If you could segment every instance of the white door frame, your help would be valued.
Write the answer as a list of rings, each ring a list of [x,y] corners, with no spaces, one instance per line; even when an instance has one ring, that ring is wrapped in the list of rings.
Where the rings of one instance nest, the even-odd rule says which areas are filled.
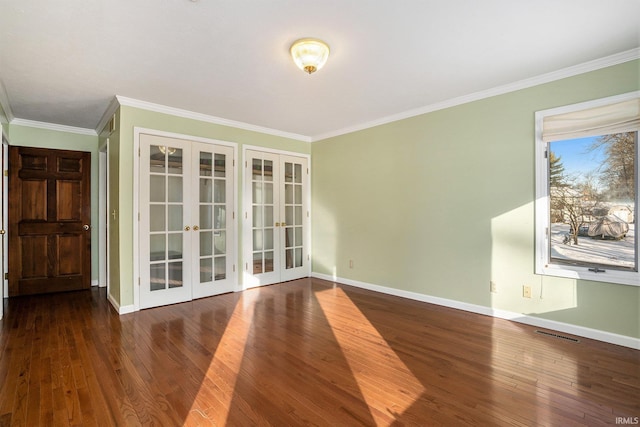
[[[1,183],[2,189],[2,195],[0,203],[2,204],[0,211],[0,229],[5,232],[0,239],[0,277],[2,284],[0,287],[0,320],[3,316],[4,298],[8,297],[8,280],[5,279],[5,274],[8,270],[8,238],[6,226],[8,222],[8,180],[5,175],[5,170],[8,170],[8,138],[2,128],[1,143],[2,152],[0,154],[0,172],[2,175]]]
[[[307,154],[258,146],[248,145],[243,145],[242,158],[243,166],[247,159],[247,150],[288,157],[305,158],[309,171],[307,179],[307,191],[303,195],[309,213],[305,219],[307,225],[304,238],[307,243],[305,246],[307,250],[307,277],[311,274],[312,247],[311,234],[311,175],[310,171],[311,167],[311,155]],[[241,170],[241,181],[243,191],[242,200],[242,226],[241,231],[244,243],[241,249],[242,259],[240,265],[242,269],[242,290],[262,285],[253,275],[249,273],[245,267],[246,263],[252,263],[252,259],[248,255],[246,244],[250,245],[249,236],[247,236],[247,226],[245,216],[247,209],[252,205],[251,196],[251,192],[246,191],[247,182],[246,175],[244,166]]]
[[[133,153],[139,153],[133,164],[133,234],[132,238],[133,242],[133,273],[134,281],[133,300],[134,298],[133,307],[134,311],[140,311],[140,260],[139,253],[140,249],[138,215],[140,211],[139,201],[140,195],[140,138],[141,134],[146,134],[150,135],[205,143],[207,144],[222,145],[232,147],[234,151],[234,160],[238,158],[238,146],[236,143],[208,138],[194,136],[140,127],[134,127]],[[234,161],[233,170],[233,190],[234,198],[233,207],[234,213],[233,226],[236,231],[231,239],[234,248],[238,248],[238,215],[234,214],[238,211],[238,192],[237,165]],[[233,264],[237,266],[237,249],[228,255],[233,256]],[[236,283],[238,269],[236,267]],[[236,291],[238,287],[236,284]]]
[[[107,182],[108,160],[108,155],[106,149],[108,142],[108,138],[104,148],[99,148],[98,154],[99,172],[99,182],[98,225],[98,287],[106,287],[108,282],[107,276],[108,266],[107,233],[107,226],[108,210],[107,206],[108,194]]]

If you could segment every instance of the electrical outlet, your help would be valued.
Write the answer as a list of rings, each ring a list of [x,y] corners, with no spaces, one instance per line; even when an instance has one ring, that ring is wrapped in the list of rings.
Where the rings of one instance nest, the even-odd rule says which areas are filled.
[[[353,269],[354,265],[353,260],[349,260],[349,268],[352,269]]]
[[[493,293],[497,293],[497,285],[494,281],[490,281],[490,292]]]
[[[524,285],[523,288],[523,297],[526,298],[531,298],[531,286],[527,285]]]

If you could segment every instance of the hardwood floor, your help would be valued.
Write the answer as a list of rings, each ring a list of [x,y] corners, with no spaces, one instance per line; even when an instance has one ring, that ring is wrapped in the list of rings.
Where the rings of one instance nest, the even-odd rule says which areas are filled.
[[[104,289],[53,295],[12,298],[6,303],[0,331],[0,425],[50,426],[109,425],[125,426],[142,425],[178,426],[183,425],[283,426],[298,425],[346,426],[361,425],[600,425],[634,421],[640,416],[640,351],[585,339],[577,343],[536,333],[533,327],[313,279],[306,279],[118,316],[106,301]]]

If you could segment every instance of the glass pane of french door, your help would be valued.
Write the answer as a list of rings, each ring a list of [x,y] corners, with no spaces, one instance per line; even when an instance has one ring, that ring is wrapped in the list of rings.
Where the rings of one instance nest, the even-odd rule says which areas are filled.
[[[302,213],[302,179],[301,164],[295,164],[291,162],[284,162],[284,190],[285,198],[284,202],[285,216],[284,226],[285,228],[285,241],[284,245],[285,255],[285,263],[284,268],[289,269],[303,266],[302,253],[303,232]]]
[[[190,163],[190,152],[188,144],[181,140],[141,134],[140,191],[140,264],[141,308],[185,301],[191,298],[190,272],[188,266],[188,254],[189,230],[186,205],[189,199],[186,174]]]
[[[275,231],[274,214],[274,195],[273,168],[274,164],[273,160],[257,158],[252,158],[252,165],[251,181],[252,230],[252,257],[253,263],[252,270],[254,274],[269,273],[274,271],[274,235]]]
[[[307,249],[308,216],[307,197],[308,180],[307,159],[289,156],[281,156],[281,189],[283,196],[281,205],[282,233],[282,250],[284,254],[284,259],[282,270],[281,280],[290,280],[306,276],[310,273]]]
[[[149,236],[150,242],[150,291],[155,291],[184,286],[182,273],[184,260],[182,230],[184,206],[183,191],[183,149],[164,146],[150,145],[150,192],[149,215],[151,220]]]

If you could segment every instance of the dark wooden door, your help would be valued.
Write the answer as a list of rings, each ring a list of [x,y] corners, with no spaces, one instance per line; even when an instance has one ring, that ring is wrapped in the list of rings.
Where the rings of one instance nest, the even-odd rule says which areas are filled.
[[[9,270],[9,296],[77,290],[89,288],[91,276],[90,233],[90,153],[73,151],[20,147],[9,147]]]

